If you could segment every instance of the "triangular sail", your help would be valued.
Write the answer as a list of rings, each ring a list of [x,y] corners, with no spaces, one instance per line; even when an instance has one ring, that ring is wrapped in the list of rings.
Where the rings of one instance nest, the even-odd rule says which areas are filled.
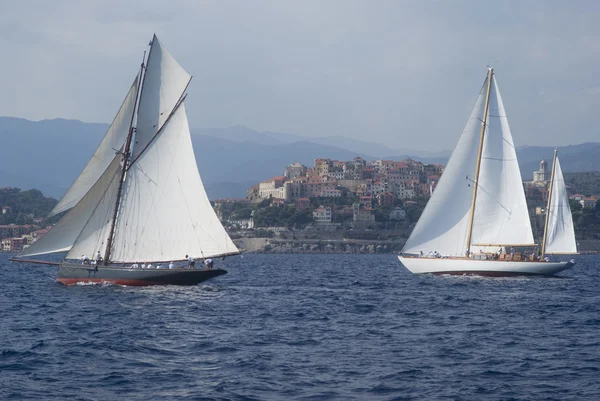
[[[38,240],[19,254],[20,257],[46,254],[58,252],[62,252],[70,250],[83,232],[86,232],[88,223],[99,215],[99,211],[111,204],[110,211],[114,209],[116,193],[112,190],[120,177],[120,163],[122,155],[113,156],[112,162],[108,167],[104,173],[81,200],[49,231]],[[86,255],[90,256],[94,249],[90,249]]]
[[[451,156],[436,188],[404,247],[403,253],[427,253],[436,251],[445,256],[463,256],[466,249],[467,234],[473,189],[473,182],[476,165],[482,117],[484,111],[487,86],[486,78],[466,125],[456,147]]]
[[[558,158],[555,158],[554,177],[552,184],[552,193],[548,209],[548,221],[545,253],[551,254],[554,253],[566,253],[573,254],[577,253],[577,247],[575,239],[574,228],[567,190]]]
[[[185,71],[162,45],[156,36],[154,36],[146,65],[146,69],[144,77],[139,106],[136,128],[135,143],[133,147],[133,159],[136,159],[160,129],[172,112],[177,103],[181,98],[191,78],[189,74]]]
[[[502,100],[494,75],[491,84],[487,121],[487,127],[484,138],[473,224],[472,244],[500,245],[513,244],[532,245],[534,242],[527,205],[524,192],[520,170],[513,140]]]
[[[75,206],[97,181],[107,168],[115,156],[116,150],[121,150],[123,146],[131,124],[138,87],[138,78],[137,75],[122,105],[109,128],[103,140],[84,169],[67,192],[49,214],[50,217],[69,209]]]
[[[187,117],[183,103],[176,110],[158,135],[128,171],[121,207],[111,254],[111,262],[154,261],[184,260],[186,254],[195,257],[208,257],[239,253],[218,219],[208,199],[199,174],[192,146]]]

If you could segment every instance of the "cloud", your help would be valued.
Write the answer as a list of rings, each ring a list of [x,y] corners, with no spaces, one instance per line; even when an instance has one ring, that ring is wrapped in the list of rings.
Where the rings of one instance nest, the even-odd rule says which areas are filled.
[[[600,28],[595,20],[600,7],[596,2],[503,1],[497,4],[474,1],[296,1],[195,1],[191,0],[155,1],[85,1],[56,0],[52,2],[30,1],[2,3],[0,12],[0,46],[4,49],[0,71],[0,81],[5,95],[0,97],[1,114],[37,119],[58,117],[110,122],[138,69],[144,50],[154,31],[183,66],[194,76],[187,103],[192,125],[217,127],[243,124],[258,130],[282,131],[311,136],[339,135],[376,141],[398,148],[452,149],[464,125],[485,74],[486,65],[494,64],[517,145],[542,143],[547,145],[595,140],[594,118],[590,110],[600,106],[598,97],[589,93],[594,84],[600,51]]]

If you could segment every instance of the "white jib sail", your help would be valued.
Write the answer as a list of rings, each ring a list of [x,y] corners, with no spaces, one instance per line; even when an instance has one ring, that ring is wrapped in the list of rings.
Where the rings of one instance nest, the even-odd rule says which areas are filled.
[[[474,175],[487,88],[487,78],[486,78],[467,123],[435,190],[405,245],[402,253],[416,254],[420,252],[427,253],[436,251],[445,256],[461,256],[465,254],[469,219],[469,215],[472,199]]]
[[[70,250],[83,233],[88,231],[87,227],[91,221],[95,224],[95,216],[98,216],[101,210],[108,208],[111,204],[110,211],[114,210],[116,199],[115,183],[118,183],[121,171],[120,167],[121,155],[113,156],[113,160],[104,173],[81,200],[49,231],[20,254],[19,257],[39,255],[58,252],[62,252]],[[91,248],[86,255],[91,258]],[[81,254],[71,257],[78,258]]]
[[[86,166],[67,192],[49,214],[50,217],[69,209],[76,205],[96,182],[104,172],[115,156],[115,150],[121,150],[128,134],[134,108],[138,86],[138,78],[137,75],[122,105],[107,132],[103,140]]]
[[[160,129],[171,113],[187,87],[191,77],[177,62],[154,35],[149,55],[140,100],[136,128],[135,143],[133,147],[133,159],[137,158],[153,137]]]
[[[575,239],[574,228],[567,192],[562,172],[558,158],[555,158],[554,179],[552,185],[552,194],[549,207],[547,213],[549,213],[548,222],[546,244],[545,252],[550,254],[553,253],[577,253],[577,247]]]
[[[111,260],[115,262],[160,261],[182,260],[188,255],[198,258],[237,253],[239,252],[220,223],[208,199],[199,174],[193,150],[185,107],[181,104],[158,135],[130,168],[127,173],[125,188],[117,222],[115,238],[113,243]]]
[[[513,140],[502,100],[495,77],[493,76],[488,110],[487,127],[484,138],[472,234],[472,244],[479,244],[500,245],[515,244],[532,245],[534,242],[522,180]]]

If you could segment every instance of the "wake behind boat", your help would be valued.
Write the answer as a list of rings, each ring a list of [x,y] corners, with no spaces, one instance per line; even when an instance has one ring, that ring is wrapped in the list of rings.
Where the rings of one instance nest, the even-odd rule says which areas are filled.
[[[11,260],[24,262],[58,264],[57,281],[65,284],[105,282],[125,285],[194,284],[227,273],[221,269],[212,269],[212,260],[206,269],[191,268],[195,262],[239,253],[215,214],[204,189],[196,164],[184,104],[186,90],[192,77],[185,71],[154,36],[148,53],[121,107],[98,148],[80,175],[48,216],[67,212],[46,234]],[[66,251],[66,257],[59,263],[27,260],[23,258]],[[93,260],[84,262],[82,255],[90,255]],[[152,268],[134,268],[151,264]],[[169,263],[180,267],[168,268]]]
[[[467,124],[436,188],[398,258],[407,269],[414,273],[453,274],[468,274],[492,276],[529,275],[553,275],[574,266],[574,260],[562,261],[552,261],[545,255],[558,253],[571,254],[577,253],[572,219],[565,185],[556,150],[550,187],[543,240],[541,250],[534,242],[529,215],[514,143],[494,73],[490,68]]]

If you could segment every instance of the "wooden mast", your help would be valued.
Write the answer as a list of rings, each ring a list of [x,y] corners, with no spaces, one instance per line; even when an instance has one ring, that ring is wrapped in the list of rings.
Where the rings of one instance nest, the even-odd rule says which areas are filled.
[[[551,203],[552,195],[554,187],[554,182],[555,170],[557,155],[557,148],[555,148],[554,153],[552,169],[551,177],[550,181],[546,211],[543,239],[542,243],[541,258],[544,258],[546,245],[548,224],[550,212],[549,211]]]
[[[108,265],[110,261],[110,256],[118,212],[122,195],[123,185],[127,169],[127,165],[129,160],[134,129],[133,124],[137,109],[139,97],[143,86],[143,82],[146,57],[146,50],[144,54],[140,69],[140,73],[138,79],[139,86],[137,91],[130,123],[128,135],[125,144],[121,169],[122,169],[112,220],[104,256],[104,265]],[[151,43],[152,45],[154,42],[154,37]]]
[[[476,199],[477,195],[478,183],[484,140],[487,124],[487,120],[490,96],[493,73],[493,68],[489,68],[488,75],[488,81],[486,97],[479,144],[475,175],[473,183],[474,187],[473,192],[470,213],[467,240],[467,256],[470,255],[472,233]]]

